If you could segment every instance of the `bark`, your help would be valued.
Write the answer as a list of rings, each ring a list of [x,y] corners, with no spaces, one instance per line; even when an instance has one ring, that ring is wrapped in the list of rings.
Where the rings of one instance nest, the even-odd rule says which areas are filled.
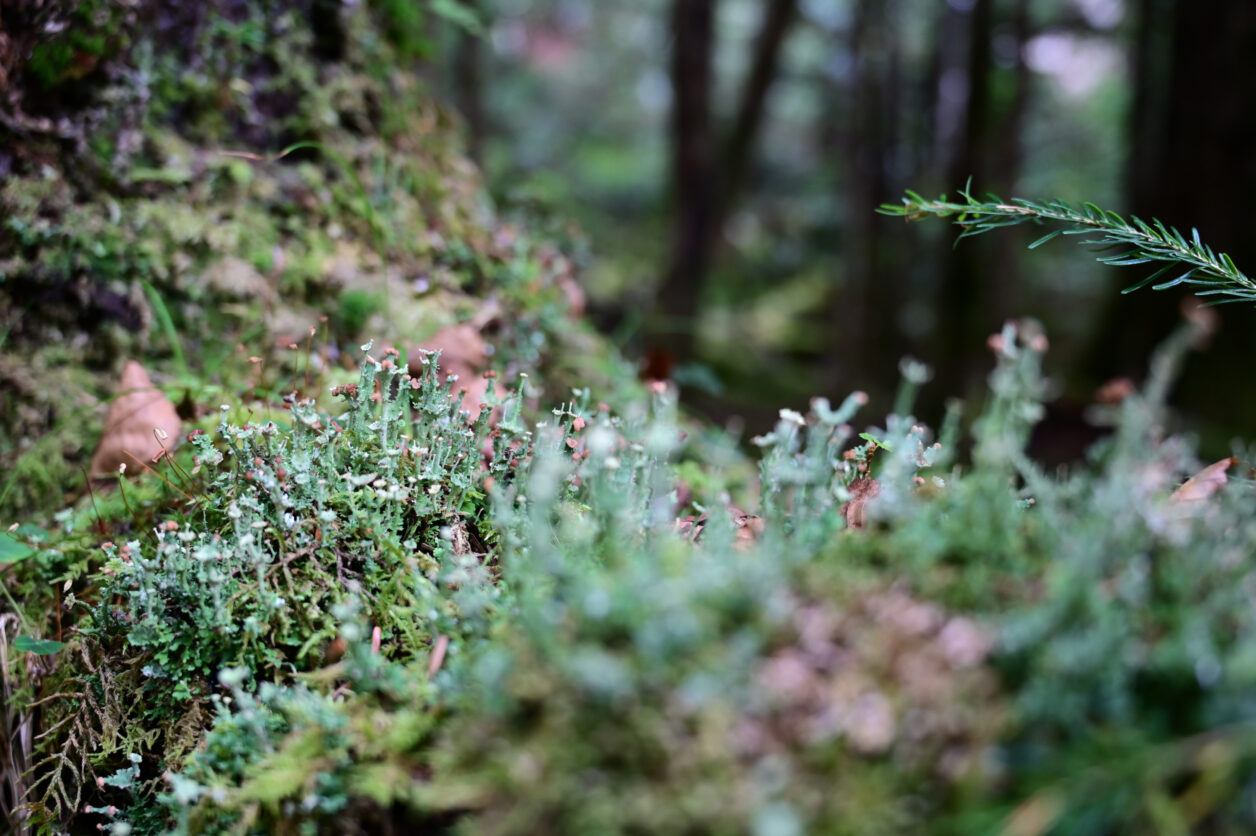
[[[721,172],[723,183],[721,193],[720,214],[715,225],[718,231],[731,211],[744,183],[755,143],[763,121],[768,92],[779,73],[780,54],[788,32],[797,15],[797,0],[767,0],[762,27],[758,36],[753,63],[742,90],[736,115],[724,149]]]
[[[484,36],[465,31],[460,31],[454,54],[454,77],[455,93],[466,127],[467,155],[478,164],[483,164],[482,150],[487,128],[483,95],[484,83],[482,45]],[[478,13],[481,9],[478,0],[467,0],[466,5]]]
[[[853,108],[842,146],[850,172],[846,192],[847,216],[842,289],[835,296],[833,343],[829,385],[834,391],[857,387],[889,386],[896,376],[897,351],[886,346],[900,346],[897,322],[902,299],[896,299],[900,278],[885,262],[882,220],[872,209],[887,198],[889,188],[885,157],[895,145],[894,128],[897,46],[889,21],[896,19],[895,0],[860,0],[856,7],[847,45],[855,71],[848,94]]]
[[[951,248],[943,257],[944,266],[938,311],[941,350],[938,355],[939,389],[956,395],[964,395],[980,380],[975,355],[982,334],[991,326],[984,291],[983,264],[989,244],[969,240]],[[990,82],[992,66],[991,35],[994,23],[994,0],[977,0],[967,15],[967,42],[966,73],[968,89],[962,124],[949,171],[950,189],[957,188],[970,181],[976,189],[990,189],[985,149],[992,108]]]
[[[694,355],[694,333],[702,291],[718,245],[719,234],[746,181],[773,80],[779,75],[780,56],[789,30],[797,15],[797,0],[767,0],[752,65],[741,92],[731,129],[719,152],[711,115],[711,94],[713,86],[714,0],[674,0],[672,8],[673,47],[671,71],[674,95],[672,122],[672,183],[674,206],[671,260],[658,301],[664,320],[660,341],[673,360],[686,360]]]
[[[714,161],[710,102],[713,80],[714,0],[674,0],[672,7],[673,46],[670,68],[674,95],[671,129],[672,160],[671,173],[674,207],[671,263],[659,296],[664,321],[657,336],[673,358],[687,359],[693,354],[694,328],[702,284],[709,264],[715,214]]]
[[[1231,255],[1242,270],[1256,271],[1256,209],[1246,197],[1256,191],[1256,121],[1256,5],[1220,0],[1142,0],[1134,44],[1134,95],[1129,122],[1131,154],[1128,170],[1129,212],[1144,218],[1158,218],[1185,231],[1197,226],[1204,242]],[[1179,399],[1204,419],[1230,431],[1249,429],[1256,416],[1256,389],[1234,383],[1247,377],[1246,367],[1236,365],[1256,353],[1256,332],[1243,305],[1220,307],[1224,326],[1208,355],[1191,359],[1178,386]],[[1119,374],[1143,377],[1151,350],[1174,328],[1181,293],[1144,290],[1126,297],[1115,291],[1138,278],[1123,272],[1113,276],[1108,306],[1091,353],[1090,370],[1095,383]]]

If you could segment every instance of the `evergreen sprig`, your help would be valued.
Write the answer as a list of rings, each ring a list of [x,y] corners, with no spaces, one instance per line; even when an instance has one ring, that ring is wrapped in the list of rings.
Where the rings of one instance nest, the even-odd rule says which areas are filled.
[[[1118,266],[1160,264],[1152,274],[1122,291],[1126,294],[1150,285],[1157,291],[1185,284],[1195,287],[1195,295],[1216,297],[1214,303],[1245,301],[1256,302],[1256,283],[1238,268],[1227,254],[1218,252],[1201,242],[1198,230],[1193,228],[1189,237],[1155,219],[1149,223],[1137,217],[1126,218],[1088,202],[1075,207],[1063,201],[1039,202],[1018,198],[1006,201],[990,194],[985,201],[974,198],[969,188],[958,192],[962,202],[949,202],[945,195],[936,200],[928,200],[908,189],[901,204],[883,204],[879,213],[915,220],[926,217],[952,218],[962,229],[961,239],[996,229],[1026,223],[1058,225],[1054,230],[1032,242],[1028,249],[1034,249],[1061,235],[1078,235],[1103,254],[1096,256],[1101,263]],[[1158,280],[1184,266],[1186,271],[1164,282]]]

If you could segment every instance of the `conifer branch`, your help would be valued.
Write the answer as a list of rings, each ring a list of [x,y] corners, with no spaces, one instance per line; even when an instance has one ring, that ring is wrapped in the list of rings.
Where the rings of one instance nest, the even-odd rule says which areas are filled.
[[[1128,219],[1087,202],[1078,207],[1059,201],[1041,203],[1019,198],[1005,201],[991,194],[985,202],[974,198],[968,188],[960,191],[961,202],[948,202],[945,196],[931,201],[908,189],[900,205],[887,203],[878,209],[879,213],[916,220],[926,217],[951,218],[962,230],[960,239],[995,229],[1027,223],[1058,227],[1028,245],[1031,250],[1061,235],[1077,235],[1102,254],[1095,256],[1102,263],[1117,266],[1149,264],[1160,265],[1152,274],[1122,291],[1126,294],[1149,285],[1157,291],[1180,285],[1192,286],[1196,295],[1214,297],[1213,303],[1242,301],[1256,302],[1256,282],[1238,269],[1231,258],[1202,243],[1197,229],[1192,229],[1190,238],[1154,219],[1149,223],[1133,215]],[[1186,270],[1165,282],[1158,280],[1184,266]]]

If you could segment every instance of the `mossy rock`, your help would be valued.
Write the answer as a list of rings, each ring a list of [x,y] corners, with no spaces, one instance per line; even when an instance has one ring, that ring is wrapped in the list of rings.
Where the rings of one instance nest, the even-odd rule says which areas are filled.
[[[305,346],[314,328],[318,359],[337,356],[368,336],[386,343],[417,344],[447,325],[476,316],[488,298],[498,307],[495,364],[504,372],[539,366],[568,332],[568,291],[576,265],[570,249],[531,237],[496,213],[475,167],[463,154],[458,122],[417,78],[417,55],[432,21],[408,18],[395,4],[293,0],[276,9],[221,0],[197,5],[146,1],[132,4],[76,3],[21,5],[5,19],[12,33],[0,57],[14,94],[3,102],[0,255],[0,470],[8,474],[0,505],[6,518],[54,509],[83,489],[77,468],[89,457],[107,400],[123,362],[142,358],[158,383],[190,409],[216,407],[217,390],[282,388],[309,359],[287,346]]]

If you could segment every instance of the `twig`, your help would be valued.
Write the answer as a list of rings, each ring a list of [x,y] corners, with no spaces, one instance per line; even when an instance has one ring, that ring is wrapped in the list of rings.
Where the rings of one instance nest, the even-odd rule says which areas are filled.
[[[944,197],[930,201],[909,190],[900,205],[886,203],[877,210],[883,214],[915,220],[927,217],[952,218],[963,230],[959,237],[964,238],[1001,228],[1027,223],[1060,225],[1028,246],[1033,249],[1061,235],[1079,235],[1099,251],[1118,250],[1095,256],[1101,263],[1117,266],[1160,264],[1155,272],[1123,291],[1128,293],[1150,285],[1157,291],[1180,285],[1194,286],[1196,295],[1217,297],[1212,303],[1243,301],[1256,302],[1256,283],[1238,268],[1226,253],[1218,253],[1202,242],[1197,229],[1192,229],[1190,238],[1154,219],[1149,223],[1133,215],[1128,219],[1090,203],[1076,207],[1061,201],[1041,203],[1019,198],[1007,202],[991,194],[986,202],[975,199],[968,187],[959,192],[962,202],[950,202]],[[1155,283],[1177,266],[1184,266],[1187,270],[1174,278]]]

